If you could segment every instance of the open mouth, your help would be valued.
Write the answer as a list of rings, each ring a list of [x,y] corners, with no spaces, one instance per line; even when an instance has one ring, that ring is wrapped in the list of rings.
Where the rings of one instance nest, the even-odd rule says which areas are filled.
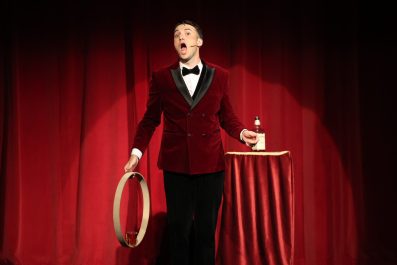
[[[187,48],[187,45],[185,43],[181,43],[180,48],[182,52],[186,52]]]

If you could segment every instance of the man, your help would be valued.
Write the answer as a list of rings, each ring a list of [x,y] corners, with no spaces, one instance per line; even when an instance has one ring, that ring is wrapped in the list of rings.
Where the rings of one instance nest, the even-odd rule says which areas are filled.
[[[160,124],[161,114],[163,114],[163,133],[158,162],[159,169],[163,169],[167,209],[168,228],[170,239],[170,256],[172,265],[189,265],[189,250],[192,243],[194,247],[194,262],[198,265],[215,265],[215,232],[217,220],[217,215],[223,193],[224,171],[224,152],[221,139],[220,126],[224,129],[229,135],[249,145],[257,143],[256,133],[245,129],[234,114],[228,96],[228,72],[220,67],[201,60],[199,52],[203,44],[203,37],[201,29],[197,24],[191,21],[182,21],[175,26],[174,33],[174,46],[179,57],[179,62],[153,73],[149,91],[149,97],[146,111],[143,118],[138,125],[130,158],[124,168],[125,172],[134,170],[140,158],[148,145],[155,128]],[[194,242],[189,242],[189,236],[192,226],[194,226]]]

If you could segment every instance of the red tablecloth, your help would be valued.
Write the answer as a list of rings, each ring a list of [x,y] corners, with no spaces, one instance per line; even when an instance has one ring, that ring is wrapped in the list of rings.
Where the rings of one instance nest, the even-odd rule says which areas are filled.
[[[292,159],[289,151],[282,152],[232,152],[226,153],[226,167],[224,195],[221,218],[218,251],[218,264],[227,265],[291,265],[294,248],[294,204]]]

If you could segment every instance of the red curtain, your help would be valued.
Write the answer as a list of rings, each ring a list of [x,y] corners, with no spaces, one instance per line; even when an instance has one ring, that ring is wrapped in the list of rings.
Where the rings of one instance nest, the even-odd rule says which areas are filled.
[[[381,184],[393,184],[391,180],[377,182],[378,191],[371,188],[377,165],[363,166],[362,161],[368,161],[378,146],[364,144],[371,138],[370,121],[377,119],[368,115],[374,107],[383,115],[384,98],[381,93],[375,106],[370,103],[372,86],[379,80],[389,86],[388,79],[382,79],[380,69],[370,80],[371,62],[384,63],[367,55],[366,48],[376,50],[384,44],[363,45],[358,25],[361,21],[358,8],[353,1],[343,2],[343,8],[336,3],[322,4],[306,1],[290,5],[285,1],[254,3],[247,1],[228,2],[224,1],[211,2],[200,1],[165,3],[145,1],[138,3],[96,1],[77,5],[72,2],[43,2],[25,5],[6,0],[3,5],[4,19],[0,52],[0,88],[1,206],[0,233],[1,261],[25,264],[164,264],[166,260],[166,235],[164,231],[166,211],[162,175],[156,165],[161,135],[161,126],[156,132],[138,168],[148,181],[152,199],[151,218],[146,238],[137,249],[126,249],[119,246],[113,230],[112,216],[113,196],[129,153],[136,124],[144,114],[151,71],[177,61],[172,42],[172,31],[176,20],[190,18],[198,21],[204,29],[204,45],[200,51],[203,58],[229,69],[231,78],[231,99],[236,113],[247,127],[253,126],[254,116],[259,115],[266,133],[268,151],[290,150],[294,161],[295,193],[294,264],[321,265],[329,264],[348,265],[363,262],[393,260],[393,215],[389,215],[387,228],[380,228],[382,238],[366,230],[377,229],[382,222],[375,218],[368,218],[369,213],[377,213],[376,204],[391,200],[393,192]],[[226,151],[247,151],[247,147],[224,135]],[[379,128],[386,129],[389,121],[384,121]],[[380,151],[391,151],[385,143]],[[382,195],[384,188],[389,196]],[[385,166],[383,173],[390,173]]]

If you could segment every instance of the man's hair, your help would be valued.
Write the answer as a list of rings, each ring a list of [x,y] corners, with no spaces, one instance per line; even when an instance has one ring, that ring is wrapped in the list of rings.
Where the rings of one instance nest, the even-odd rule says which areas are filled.
[[[176,24],[174,28],[179,27],[177,26],[182,25],[184,24],[189,25],[193,27],[194,27],[198,34],[201,39],[203,39],[203,33],[201,27],[195,22],[191,20],[184,20],[180,21]]]

